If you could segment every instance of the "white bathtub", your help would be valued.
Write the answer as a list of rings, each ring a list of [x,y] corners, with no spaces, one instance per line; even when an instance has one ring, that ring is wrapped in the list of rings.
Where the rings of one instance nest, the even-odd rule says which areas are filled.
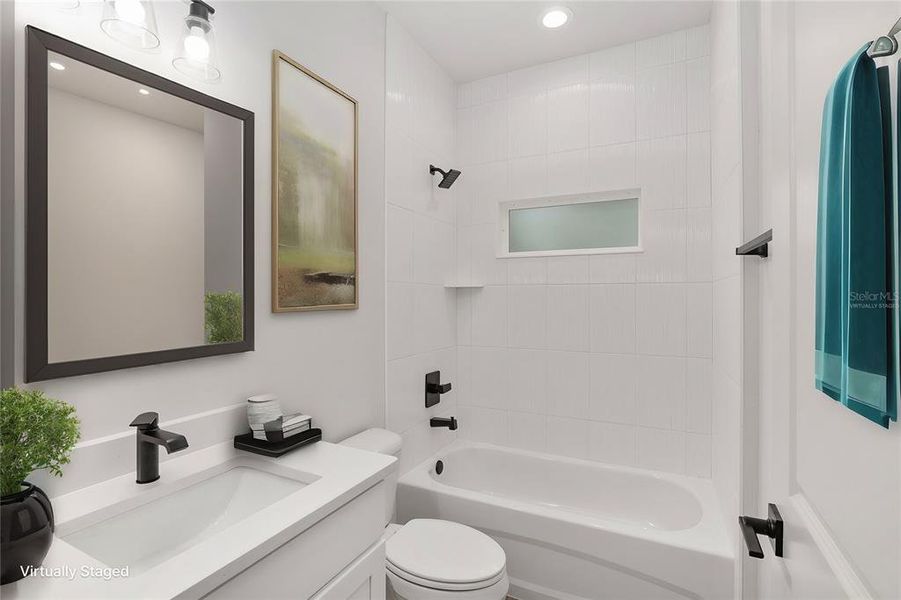
[[[398,519],[402,522],[419,517],[441,518],[468,524],[492,536],[506,549],[512,596],[521,600],[576,600],[674,598],[730,598],[733,593],[733,558],[713,488],[709,481],[467,442],[459,441],[403,476],[398,485]],[[443,461],[444,471],[438,476],[435,468],[437,459]]]

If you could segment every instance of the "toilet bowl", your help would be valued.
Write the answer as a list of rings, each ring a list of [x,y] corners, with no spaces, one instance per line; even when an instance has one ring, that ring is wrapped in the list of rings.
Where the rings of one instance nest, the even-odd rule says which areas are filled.
[[[386,554],[387,598],[399,600],[504,600],[509,588],[509,581],[506,571],[506,557],[502,548],[490,537],[475,529],[459,523],[435,519],[414,519],[403,525],[390,523],[394,513],[398,475],[396,470],[385,480],[386,498],[386,527],[384,535]],[[399,435],[382,429],[370,429],[341,442],[343,445],[396,456],[400,453],[402,443]]]
[[[390,524],[386,532],[386,572],[389,590],[397,600],[499,600],[505,598],[509,585],[504,551],[492,538],[470,527],[454,522],[430,519],[415,519],[402,526]]]

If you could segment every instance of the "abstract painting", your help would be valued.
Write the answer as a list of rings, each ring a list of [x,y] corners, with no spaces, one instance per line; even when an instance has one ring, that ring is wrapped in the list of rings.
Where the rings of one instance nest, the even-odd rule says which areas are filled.
[[[357,253],[357,103],[352,97],[280,52],[273,51],[272,212],[272,312],[338,309],[358,308]]]

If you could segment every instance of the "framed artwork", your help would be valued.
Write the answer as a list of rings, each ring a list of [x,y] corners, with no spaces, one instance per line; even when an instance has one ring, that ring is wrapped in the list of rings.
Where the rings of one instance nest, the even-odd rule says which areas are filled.
[[[274,50],[272,62],[273,95],[272,100],[272,311],[280,312],[358,308],[357,204],[357,101],[335,86],[280,52]]]

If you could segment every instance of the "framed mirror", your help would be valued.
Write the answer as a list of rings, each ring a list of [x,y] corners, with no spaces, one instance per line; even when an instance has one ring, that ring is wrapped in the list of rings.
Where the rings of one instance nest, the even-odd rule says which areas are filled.
[[[27,30],[26,165],[26,382],[253,350],[253,236],[253,113],[30,26]]]

